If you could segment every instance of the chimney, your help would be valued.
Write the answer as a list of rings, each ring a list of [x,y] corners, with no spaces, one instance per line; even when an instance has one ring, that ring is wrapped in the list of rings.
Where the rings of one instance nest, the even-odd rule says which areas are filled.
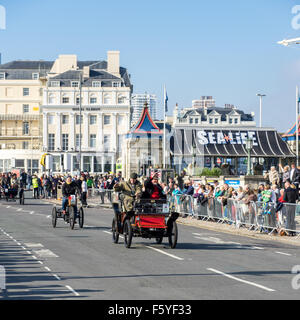
[[[77,70],[77,56],[75,55],[59,55],[58,59],[56,59],[56,60],[53,66],[52,65],[51,73],[58,74],[63,73],[70,70]]]
[[[120,77],[120,51],[108,51],[107,54],[107,72],[117,77]]]
[[[83,78],[85,79],[90,77],[90,67],[88,66],[84,66],[83,69]]]

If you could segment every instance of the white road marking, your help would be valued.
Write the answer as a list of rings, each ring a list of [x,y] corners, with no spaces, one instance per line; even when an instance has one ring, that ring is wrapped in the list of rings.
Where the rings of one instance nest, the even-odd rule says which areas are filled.
[[[112,232],[104,231],[102,232],[112,235]]]
[[[35,212],[36,211],[32,211],[28,213],[31,215],[35,213]]]
[[[31,257],[34,258],[36,261],[37,259],[37,257],[33,256]]]
[[[17,245],[21,246],[21,243],[17,242]]]
[[[47,249],[42,250],[44,249],[40,250],[33,250],[35,254],[36,254],[40,257],[47,258],[58,258],[58,256],[51,251]]]
[[[261,247],[257,247],[256,246],[252,247],[252,249],[259,250],[263,250],[265,249]]]
[[[38,261],[38,263],[43,264],[43,262],[42,261]]]
[[[224,241],[218,238],[214,237],[196,237],[194,238],[206,241],[211,242],[218,244],[231,244],[239,246],[241,246],[241,243],[234,242],[230,241]]]
[[[238,278],[235,277],[222,272],[215,269],[209,268],[207,268],[207,270],[224,276],[231,279],[247,284],[254,286],[267,291],[271,292],[275,292],[276,290],[260,285],[253,282],[248,281]]]
[[[149,246],[145,246],[148,248],[163,254],[173,258],[177,260],[183,261],[184,259],[174,255],[166,252],[162,250]]]
[[[45,266],[44,268],[48,271],[51,272],[51,269]]]
[[[26,247],[27,246],[29,248],[40,248],[44,247],[42,244],[38,243],[24,243]]]
[[[29,251],[25,251],[30,255],[31,255],[31,252]]]
[[[275,253],[287,256],[291,256],[293,255],[286,253],[282,252],[278,252],[278,251]]]
[[[11,208],[11,206],[6,206],[6,208]]]
[[[57,280],[61,280],[61,279],[58,275],[54,274],[53,275]]]
[[[20,208],[17,210],[19,212],[23,210],[24,209]]]
[[[65,287],[77,296],[79,296],[79,294],[71,287],[66,285]]]

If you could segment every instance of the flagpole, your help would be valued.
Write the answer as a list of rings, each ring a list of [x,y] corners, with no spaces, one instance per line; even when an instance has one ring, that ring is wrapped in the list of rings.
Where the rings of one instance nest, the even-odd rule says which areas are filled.
[[[166,169],[166,88],[164,84],[164,132],[163,137],[164,135],[163,148],[163,168]]]
[[[299,131],[298,133],[299,125],[298,127],[299,119],[299,89],[297,85],[296,88],[296,125],[295,129],[296,139],[296,165],[298,169],[299,163]]]

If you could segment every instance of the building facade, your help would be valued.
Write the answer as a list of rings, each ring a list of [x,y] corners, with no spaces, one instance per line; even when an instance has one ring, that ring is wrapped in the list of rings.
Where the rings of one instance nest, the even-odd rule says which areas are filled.
[[[46,81],[46,76],[51,67],[52,63],[44,61],[14,61],[0,65],[0,172],[6,172],[15,169],[23,169],[30,172],[38,172],[41,168],[39,163],[42,149],[42,118],[41,107],[43,100],[43,91]]]
[[[77,61],[77,56],[65,55],[59,56],[49,73],[46,86],[43,95],[43,151],[48,153],[46,168],[52,172],[68,171],[72,172],[85,171],[93,173],[115,172],[115,164],[122,155],[122,146],[125,135],[130,130],[130,99],[132,88],[127,70],[120,66],[120,57],[119,52],[109,51],[107,61]]]
[[[147,103],[148,107],[149,113],[152,119],[157,120],[157,99],[156,95],[150,94],[144,93],[146,94],[133,94],[131,98],[132,117],[131,121],[131,125],[134,126],[140,119],[141,115],[142,115],[145,103]]]

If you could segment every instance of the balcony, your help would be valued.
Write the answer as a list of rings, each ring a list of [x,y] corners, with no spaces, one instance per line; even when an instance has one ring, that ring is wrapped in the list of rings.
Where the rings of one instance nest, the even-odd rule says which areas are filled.
[[[35,129],[29,130],[28,134],[24,134],[23,128],[0,128],[0,138],[20,138],[24,139],[39,138],[43,138],[39,129]]]
[[[41,120],[42,116],[43,115],[35,114],[24,114],[20,115],[14,114],[0,114],[0,121],[36,121]]]

